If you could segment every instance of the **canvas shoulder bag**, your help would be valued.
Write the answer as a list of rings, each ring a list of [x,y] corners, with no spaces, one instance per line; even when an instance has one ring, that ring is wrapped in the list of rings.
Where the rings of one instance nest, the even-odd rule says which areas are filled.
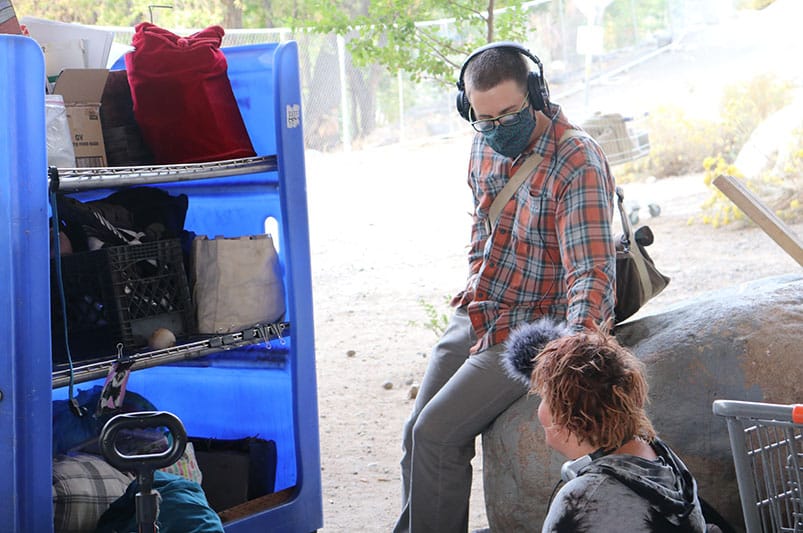
[[[614,311],[615,323],[620,323],[634,314],[648,301],[657,295],[668,285],[670,278],[660,272],[645,249],[654,242],[654,236],[649,226],[642,226],[634,232],[623,205],[624,195],[621,187],[616,187],[617,205],[621,220],[623,231],[616,239],[616,303]]]
[[[658,270],[645,248],[653,243],[654,237],[649,227],[643,226],[634,233],[623,206],[624,195],[621,187],[617,187],[616,192],[618,209],[622,223],[622,233],[615,238],[616,248],[616,302],[614,312],[615,324],[624,321],[640,309],[645,303],[658,294],[666,287],[670,279]],[[487,224],[489,232],[495,227],[502,210],[522,184],[544,158],[538,154],[532,154],[521,166],[496,197],[490,206]],[[558,141],[558,147],[568,139],[587,136],[584,131],[567,129]]]

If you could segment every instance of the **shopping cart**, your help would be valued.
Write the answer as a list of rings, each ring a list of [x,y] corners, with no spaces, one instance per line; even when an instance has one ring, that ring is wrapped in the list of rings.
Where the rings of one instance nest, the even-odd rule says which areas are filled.
[[[803,506],[801,502],[801,491],[803,476],[803,404],[784,405],[741,401],[717,400],[712,403],[715,414],[726,418],[747,533],[803,532]]]
[[[648,114],[644,114],[640,116],[624,116],[618,113],[601,114],[596,113],[581,124],[582,128],[598,142],[605,153],[610,165],[617,165],[633,161],[648,156],[650,149],[650,142],[647,127]]]

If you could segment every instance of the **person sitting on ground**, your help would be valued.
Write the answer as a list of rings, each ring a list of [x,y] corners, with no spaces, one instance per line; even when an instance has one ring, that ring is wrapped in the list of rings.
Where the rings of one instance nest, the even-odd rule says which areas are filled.
[[[542,397],[537,414],[545,430],[546,444],[568,458],[562,470],[563,485],[551,503],[541,533],[626,531],[631,533],[648,532],[701,533],[706,531],[695,479],[677,455],[658,438],[644,408],[648,398],[648,388],[643,365],[633,354],[618,344],[615,338],[599,329],[560,337],[548,343],[536,358],[529,391]]]

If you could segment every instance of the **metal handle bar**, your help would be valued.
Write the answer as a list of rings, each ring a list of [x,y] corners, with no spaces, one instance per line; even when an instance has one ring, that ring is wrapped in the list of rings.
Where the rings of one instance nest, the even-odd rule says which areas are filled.
[[[132,470],[137,472],[152,471],[172,465],[183,455],[187,442],[187,433],[180,419],[171,413],[163,411],[155,412],[139,412],[120,414],[113,417],[104,425],[99,438],[101,451],[105,459],[113,466],[121,470]],[[166,427],[173,436],[171,446],[163,452],[134,455],[123,454],[116,446],[116,440],[120,431],[124,429],[141,429]]]
[[[803,424],[803,404],[791,404],[787,405],[756,402],[729,400],[715,400],[713,403],[713,413],[720,416],[748,418],[771,421],[777,421],[798,424]]]

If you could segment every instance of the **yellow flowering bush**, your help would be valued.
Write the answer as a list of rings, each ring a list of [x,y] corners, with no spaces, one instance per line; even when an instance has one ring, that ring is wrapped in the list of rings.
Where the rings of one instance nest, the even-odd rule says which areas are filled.
[[[746,186],[781,218],[790,221],[803,220],[803,130],[796,133],[790,141],[790,149],[784,152],[782,164],[776,164],[774,170],[758,176],[743,176],[733,164],[737,156],[761,121],[790,103],[793,85],[766,74],[758,74],[750,80],[728,86],[723,92],[719,121],[710,121],[690,116],[679,106],[660,107],[651,113],[647,120],[650,142],[650,151],[648,157],[619,166],[617,170],[617,182],[633,181],[650,175],[660,178],[699,172],[702,161],[705,183],[713,191],[702,207],[702,216],[690,218],[689,223],[699,220],[717,227],[748,219],[712,182],[718,175],[729,175],[741,179]]]
[[[745,187],[753,193],[780,218],[788,222],[803,220],[803,147],[803,130],[798,130],[790,142],[795,148],[791,153],[780,172],[766,172],[759,176],[751,178],[743,176],[735,166],[729,163],[721,156],[705,158],[703,162],[705,183],[712,191],[711,196],[703,203],[701,221],[714,227],[724,226],[732,222],[747,220],[743,212],[725,195],[713,185],[713,180],[720,175],[729,175],[741,180]],[[689,222],[694,222],[694,217]]]

